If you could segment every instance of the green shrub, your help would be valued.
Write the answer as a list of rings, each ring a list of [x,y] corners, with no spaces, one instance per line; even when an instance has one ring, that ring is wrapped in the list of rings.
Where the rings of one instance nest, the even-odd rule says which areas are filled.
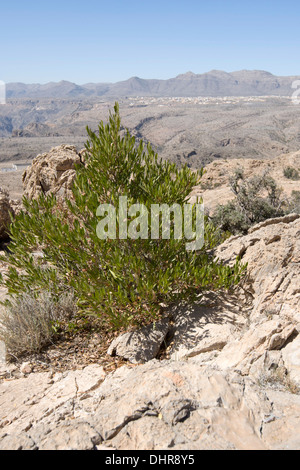
[[[238,233],[247,233],[249,227],[249,223],[246,217],[238,207],[234,201],[230,201],[225,205],[218,205],[214,214],[213,219],[215,225],[221,227],[222,230],[235,234]]]
[[[266,173],[246,179],[242,170],[238,168],[230,179],[230,183],[231,189],[235,196],[234,200],[229,202],[225,205],[219,205],[216,210],[212,218],[214,224],[223,230],[226,230],[234,234],[239,233],[247,233],[248,229],[253,225],[267,219],[281,216],[285,214],[284,204],[280,197],[282,192],[277,186],[275,180]]]
[[[144,324],[156,318],[161,309],[161,303],[170,304],[178,299],[191,298],[204,289],[227,288],[239,281],[243,268],[237,263],[233,269],[214,260],[212,250],[220,240],[220,232],[205,218],[205,243],[201,250],[196,252],[185,250],[185,240],[178,240],[171,236],[175,229],[172,224],[170,239],[116,239],[100,240],[95,232],[99,221],[95,214],[100,203],[111,203],[118,209],[118,196],[128,196],[128,205],[139,202],[149,208],[152,203],[162,204],[185,203],[193,187],[198,183],[203,171],[193,172],[186,166],[180,169],[170,162],[160,160],[149,144],[145,147],[142,141],[137,145],[134,138],[121,125],[117,103],[106,124],[100,123],[97,134],[87,128],[89,139],[86,145],[86,163],[78,167],[71,197],[65,210],[55,197],[41,195],[37,201],[23,200],[24,209],[15,219],[11,227],[11,238],[10,253],[6,260],[10,266],[8,275],[3,282],[11,294],[19,294],[33,289],[37,294],[46,289],[56,296],[71,288],[76,296],[80,314],[86,317],[90,315],[99,319],[107,327],[119,328],[124,326]],[[44,253],[43,262],[34,258],[32,252],[38,249]],[[117,218],[117,228],[121,221]]]
[[[286,167],[283,172],[285,177],[292,180],[299,180],[300,176],[299,177],[299,173],[295,168],[288,166],[290,167]]]

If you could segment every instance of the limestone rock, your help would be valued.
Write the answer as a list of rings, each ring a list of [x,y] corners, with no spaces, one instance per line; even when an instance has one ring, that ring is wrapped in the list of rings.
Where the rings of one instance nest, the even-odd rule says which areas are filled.
[[[126,333],[116,338],[111,344],[107,352],[107,353],[112,356],[116,355],[128,360],[132,363],[144,363],[156,357],[167,334],[169,329],[169,321],[166,317],[165,319],[136,331]]]
[[[53,377],[48,373],[31,374],[27,377],[0,383],[0,400],[2,404],[0,414],[0,449],[33,448],[47,449],[51,447],[58,449],[69,449],[73,448],[84,449],[93,449],[94,445],[101,442],[99,434],[91,428],[84,420],[84,412],[74,424],[74,410],[75,402],[80,403],[102,384],[106,374],[101,366],[94,364],[81,370],[57,373]]]
[[[66,145],[60,145],[60,146],[52,148],[49,153],[45,153],[37,156],[33,161],[31,166],[24,171],[23,176],[23,183],[24,195],[30,199],[36,199],[41,193],[48,194],[58,194],[68,196],[75,177],[75,164],[81,164],[81,157],[74,146]]]
[[[0,239],[7,238],[8,234],[8,229],[11,222],[10,212],[13,216],[14,212],[14,209],[9,198],[9,197],[8,193],[0,188]]]
[[[256,361],[267,351],[280,349],[295,332],[296,331],[294,326],[290,324],[285,324],[278,320],[270,320],[268,321],[254,324],[250,329],[243,334],[237,339],[228,343],[224,348],[218,358],[214,361],[214,365],[224,369],[232,368],[240,370],[243,374],[248,375],[251,365]]]
[[[242,286],[234,292],[224,294],[216,293],[206,294],[195,304],[183,304],[173,309],[174,321],[174,336],[170,353],[173,360],[185,360],[223,370],[233,369],[239,371],[244,375],[255,374],[256,378],[265,372],[266,364],[266,355],[280,350],[280,367],[284,368],[295,383],[299,384],[299,360],[297,351],[299,343],[300,317],[300,292],[299,288],[300,270],[300,245],[299,241],[300,229],[300,217],[296,213],[282,218],[268,220],[254,227],[249,235],[232,237],[216,249],[216,257],[233,266],[237,256],[242,256],[242,262],[248,262],[247,276]]]
[[[54,374],[42,373],[32,374],[26,378],[0,382],[0,449],[102,450],[165,450],[227,449],[256,450],[284,448],[299,449],[300,409],[300,397],[289,393],[263,389],[250,379],[232,371],[221,372],[189,362],[160,361],[152,360],[143,365],[120,368],[106,376],[102,368],[94,364],[82,370]]]
[[[300,402],[300,395],[293,394],[276,390],[266,390],[266,395],[272,406],[272,414],[263,421],[261,431],[263,440],[266,445],[273,450],[291,450],[300,449],[300,422],[299,418]]]
[[[296,213],[285,217],[268,220],[252,228],[251,233],[245,236],[236,236],[228,240],[217,249],[216,256],[228,264],[232,265],[238,255],[242,257],[242,261],[247,263],[247,278],[244,287],[252,296],[252,304],[248,320],[248,328],[240,331],[239,336],[232,339],[223,349],[213,363],[222,369],[231,368],[236,368],[248,375],[253,370],[253,365],[268,351],[282,350],[282,357],[291,376],[299,377],[296,355],[299,331],[300,313],[300,292],[299,288],[300,270],[300,217]]]
[[[252,228],[252,232],[245,236],[232,237],[220,246],[216,252],[216,256],[221,260],[229,264],[233,264],[236,256],[241,255],[243,263],[248,263],[247,269],[248,277],[251,281],[253,300],[253,308],[251,319],[258,318],[262,315],[276,315],[300,321],[299,315],[300,311],[300,291],[299,287],[300,265],[300,216],[296,214],[281,218],[272,219]]]
[[[194,364],[154,360],[133,368],[123,367],[108,375],[104,380],[101,368],[96,366],[79,371],[57,374],[50,381],[48,374],[42,373],[0,384],[1,416],[0,449],[93,449],[97,447],[138,450],[169,449],[268,449],[261,438],[260,431],[262,421],[272,413],[272,407],[262,391],[247,378],[243,378],[236,374],[224,374],[214,371],[207,371]],[[85,375],[94,376],[94,383],[90,383],[83,394],[79,394],[78,381],[84,382]]]
[[[300,387],[300,335],[298,335],[294,341],[290,342],[282,351],[282,356],[284,364],[288,371],[291,379],[296,384]]]
[[[221,351],[228,342],[232,341],[246,321],[247,306],[243,300],[231,294],[220,293],[212,292],[205,295],[197,302],[186,304],[181,304],[172,309],[173,323],[174,334],[170,353],[173,360],[180,360],[194,357],[203,358],[205,353],[213,351]]]

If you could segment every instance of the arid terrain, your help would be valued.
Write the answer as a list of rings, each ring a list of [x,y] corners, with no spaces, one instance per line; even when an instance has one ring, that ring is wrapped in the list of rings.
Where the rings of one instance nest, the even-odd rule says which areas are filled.
[[[67,334],[37,353],[23,356],[14,362],[8,361],[6,343],[0,341],[0,450],[176,450],[300,450],[300,292],[299,288],[300,248],[300,213],[288,213],[252,225],[247,234],[231,236],[215,249],[214,256],[229,267],[234,267],[237,257],[247,266],[246,274],[235,288],[205,292],[194,301],[182,301],[168,306],[159,320],[153,325],[105,336],[100,330],[79,334]],[[207,212],[212,216],[217,206],[234,198],[228,180],[237,168],[242,170],[246,178],[268,173],[282,190],[282,199],[300,192],[300,107],[294,104],[290,96],[279,96],[282,90],[287,93],[289,83],[267,74],[263,83],[257,81],[258,75],[253,72],[250,84],[244,85],[245,96],[225,96],[217,79],[184,75],[189,92],[194,81],[202,86],[207,78],[207,90],[216,90],[211,96],[158,96],[149,94],[156,86],[157,94],[163,83],[147,83],[136,78],[120,84],[118,98],[123,125],[139,139],[149,140],[161,157],[195,168],[205,167],[206,172],[190,198],[202,196]],[[4,191],[1,196],[4,235],[10,207],[17,212],[22,204],[11,199],[20,199],[23,193],[32,200],[39,194],[56,194],[67,198],[76,174],[75,166],[85,157],[81,151],[87,138],[86,125],[96,131],[98,122],[106,119],[115,99],[109,95],[110,87],[80,86],[65,83],[25,87],[18,83],[11,89],[7,104],[0,107],[0,186]],[[229,88],[244,74],[223,77]],[[43,263],[44,251],[33,251],[32,256],[36,263]],[[8,273],[8,263],[2,262],[0,272],[5,277]],[[137,86],[145,90],[144,96],[132,96]],[[1,285],[0,300],[6,299],[7,289]],[[285,172],[286,168],[293,169],[295,178]]]
[[[199,168],[215,161],[237,159],[275,160],[281,155],[297,151],[300,146],[300,107],[293,104],[291,98],[275,97],[171,98],[147,98],[135,97],[119,100],[123,125],[129,129],[138,139],[142,138],[152,144],[161,157],[172,160],[179,164],[187,163],[191,168]],[[0,106],[0,168],[8,168],[15,164],[29,165],[36,155],[47,152],[53,147],[63,144],[74,145],[81,151],[87,139],[86,126],[96,131],[99,121],[107,118],[108,112],[113,106],[113,100],[34,100],[20,99],[22,100],[8,100],[7,104]],[[9,190],[13,199],[20,196],[22,170],[12,172],[0,172],[0,186]]]
[[[88,84],[80,86],[69,82],[27,85],[20,83],[6,84],[7,103],[0,106],[0,162],[29,162],[38,154],[47,152],[53,147],[63,144],[75,145],[80,151],[87,139],[86,125],[96,131],[99,121],[105,120],[115,101],[119,102],[123,125],[133,134],[150,142],[161,156],[181,164],[187,162],[190,167],[198,168],[220,158],[268,158],[272,159],[282,154],[297,151],[300,143],[299,107],[293,102],[293,84],[298,77],[277,77],[265,71],[242,71],[229,74],[221,71],[213,71],[199,76],[190,72],[168,80],[143,80],[136,77],[113,84]]]
[[[298,150],[300,141],[299,106],[294,105],[291,98],[271,97],[252,97],[232,98],[136,98],[119,100],[123,125],[139,138],[150,141],[161,156],[180,163],[187,162],[192,167],[199,167],[219,158],[274,158],[281,154]],[[92,100],[76,101],[62,100],[8,100],[7,104],[0,106],[0,162],[31,160],[39,153],[47,152],[52,147],[62,144],[72,144],[82,149],[87,138],[86,125],[96,131],[99,121],[107,117],[108,109],[112,109],[114,101]]]

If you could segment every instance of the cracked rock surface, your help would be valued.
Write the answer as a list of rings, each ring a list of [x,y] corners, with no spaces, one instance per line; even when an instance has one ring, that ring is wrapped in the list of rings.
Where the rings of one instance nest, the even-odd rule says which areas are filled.
[[[80,371],[75,371],[51,376],[46,373],[31,374],[26,378],[3,382],[0,386],[0,449],[76,449],[87,450],[99,447],[121,449],[143,449],[147,450],[162,449],[259,449],[282,448],[299,444],[300,421],[294,417],[300,412],[300,397],[282,392],[270,392],[270,396],[249,378],[231,371],[226,373],[206,369],[187,362],[161,361],[153,360],[146,364],[135,367],[124,366],[105,377],[103,369],[93,364]],[[285,427],[293,415],[293,442]]]

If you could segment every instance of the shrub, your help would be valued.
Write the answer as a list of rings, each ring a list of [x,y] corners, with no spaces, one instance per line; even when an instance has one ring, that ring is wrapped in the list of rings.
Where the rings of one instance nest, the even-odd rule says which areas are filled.
[[[225,205],[218,205],[213,217],[214,223],[218,226],[224,231],[235,234],[240,232],[246,234],[249,228],[249,223],[246,217],[238,207],[234,201],[230,201]]]
[[[299,177],[299,173],[295,168],[288,166],[290,167],[286,167],[283,172],[285,177],[288,179],[297,180],[299,180],[300,176]]]
[[[225,205],[218,206],[212,219],[215,225],[234,234],[239,233],[247,233],[248,229],[253,225],[267,219],[282,216],[285,212],[283,206],[283,202],[280,197],[282,192],[277,186],[275,180],[266,173],[246,179],[242,170],[238,168],[230,179],[230,183],[231,189],[236,198]]]
[[[298,190],[293,190],[289,199],[286,204],[287,204],[287,211],[290,213],[296,213],[300,214],[300,191]]]
[[[205,218],[205,244],[199,252],[186,251],[184,239],[178,240],[173,238],[174,226],[171,226],[171,236],[169,240],[160,239],[113,239],[103,240],[97,237],[96,229],[99,219],[95,216],[99,203],[111,203],[118,209],[119,196],[127,196],[129,205],[142,202],[148,209],[152,203],[181,204],[185,203],[192,189],[199,181],[203,171],[195,172],[185,166],[179,170],[174,163],[160,160],[148,143],[146,147],[142,141],[137,145],[130,133],[122,128],[117,102],[113,113],[109,114],[108,124],[100,123],[97,134],[87,128],[89,139],[86,145],[86,156],[85,165],[78,166],[71,199],[67,201],[67,210],[62,211],[55,197],[42,195],[35,202],[23,198],[24,209],[15,219],[11,227],[11,237],[10,254],[6,260],[11,266],[4,283],[11,294],[19,294],[33,288],[37,293],[46,289],[54,295],[60,295],[67,288],[72,288],[77,299],[80,314],[86,317],[90,315],[100,319],[104,325],[115,328],[146,323],[156,318],[160,311],[162,303],[169,304],[180,298],[191,298],[204,289],[226,288],[238,282],[243,269],[237,262],[233,269],[214,260],[212,250],[220,240],[220,232]],[[45,265],[31,255],[36,248],[43,251]],[[117,218],[117,229],[121,221]]]
[[[76,308],[74,298],[72,294],[63,294],[57,300],[48,292],[41,292],[38,297],[34,293],[29,292],[13,297],[10,301],[6,303],[5,308],[0,317],[0,338],[5,342],[8,354],[18,357],[25,353],[32,353],[39,352],[42,348],[50,343],[56,337],[56,329],[60,321],[64,321],[74,315]]]

